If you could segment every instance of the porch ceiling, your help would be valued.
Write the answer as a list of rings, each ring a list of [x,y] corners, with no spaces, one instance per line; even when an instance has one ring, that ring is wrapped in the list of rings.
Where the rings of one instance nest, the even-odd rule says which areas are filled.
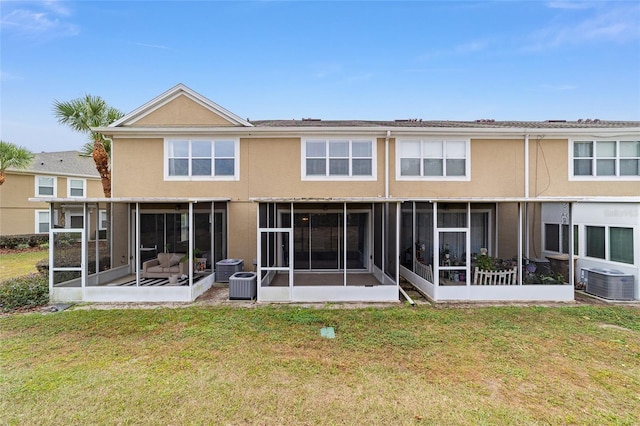
[[[396,198],[374,197],[253,197],[248,199],[253,202],[276,202],[278,203],[283,202],[306,203],[333,203],[356,202],[376,203],[399,202],[409,201],[409,198]]]

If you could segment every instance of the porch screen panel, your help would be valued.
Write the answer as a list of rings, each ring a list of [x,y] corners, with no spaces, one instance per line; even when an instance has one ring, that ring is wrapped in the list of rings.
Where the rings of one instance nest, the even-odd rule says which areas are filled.
[[[347,265],[347,269],[365,269],[368,263],[367,260],[369,256],[368,251],[369,242],[368,241],[368,213],[353,210],[358,209],[359,205],[347,205],[347,212],[346,237]],[[340,267],[343,268],[344,258],[342,250],[339,256]]]
[[[227,216],[227,202],[214,202],[213,227],[213,254],[212,258],[214,263],[227,258]]]
[[[471,215],[471,248],[470,246],[471,253],[479,253],[481,248],[489,248],[489,213],[485,212],[472,212]]]
[[[385,228],[385,272],[387,276],[395,279],[397,264],[396,239],[396,227],[398,223],[398,220],[396,208],[396,204],[386,204],[385,207],[387,220]]]
[[[383,209],[383,205],[377,202],[374,206],[374,229],[373,233],[374,241],[374,265],[382,270],[383,266],[382,257],[382,241]]]
[[[401,206],[401,216],[400,220],[401,226],[400,238],[401,256],[401,265],[412,271],[414,271],[413,260],[416,255],[416,248],[413,242],[418,240],[414,237],[413,220],[413,215],[415,203],[411,202],[403,202]]]
[[[416,239],[414,240],[416,244],[416,261],[429,265],[433,263],[433,237],[434,233],[433,224],[433,204],[429,203],[418,202],[416,205]]]

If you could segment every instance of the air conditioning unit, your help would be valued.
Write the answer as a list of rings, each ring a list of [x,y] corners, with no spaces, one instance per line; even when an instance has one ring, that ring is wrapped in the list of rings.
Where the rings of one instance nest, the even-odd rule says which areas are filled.
[[[234,273],[244,271],[244,261],[241,259],[224,259],[216,262],[216,270],[215,272],[216,282],[229,282],[229,279]]]
[[[597,268],[585,269],[586,285],[586,292],[606,299],[617,300],[634,300],[634,276],[617,270]]]
[[[257,294],[257,275],[253,272],[235,272],[229,279],[229,300],[252,300],[256,298]]]

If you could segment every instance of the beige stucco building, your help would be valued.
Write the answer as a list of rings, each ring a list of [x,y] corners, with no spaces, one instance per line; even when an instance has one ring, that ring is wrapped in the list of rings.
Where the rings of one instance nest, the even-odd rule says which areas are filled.
[[[82,221],[82,209],[68,209],[57,212],[52,221],[49,210],[49,205],[44,199],[52,197],[61,197],[76,200],[102,196],[102,186],[92,158],[80,155],[78,151],[62,151],[36,153],[32,162],[28,169],[20,170],[10,168],[6,170],[7,180],[0,188],[0,235],[48,234],[50,226],[64,226],[73,222],[79,225],[78,221]]]
[[[53,299],[106,300],[192,300],[227,273],[224,260],[256,275],[258,301],[399,301],[399,280],[404,277],[435,300],[573,300],[574,284],[587,282],[591,273],[620,278],[625,286],[622,297],[639,298],[640,252],[640,123],[595,120],[528,122],[395,120],[391,121],[325,121],[316,119],[247,121],[180,84],[99,131],[112,140],[112,199],[88,199],[83,205],[112,203],[108,255],[91,272],[79,261],[71,270],[67,266],[52,270]],[[202,267],[174,281],[146,282],[144,262],[163,253],[186,255],[195,251]],[[502,271],[476,273],[476,268],[485,257],[502,259]],[[53,237],[72,233],[87,240],[86,229],[51,230]],[[50,197],[53,208],[72,201],[64,197]]]

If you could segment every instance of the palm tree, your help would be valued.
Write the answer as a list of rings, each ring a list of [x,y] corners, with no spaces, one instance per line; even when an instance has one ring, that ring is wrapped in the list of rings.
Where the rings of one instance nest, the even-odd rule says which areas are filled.
[[[5,171],[7,168],[22,169],[27,169],[30,165],[34,157],[34,154],[24,147],[0,140],[0,186],[5,182]]]
[[[101,97],[88,95],[65,102],[55,100],[53,105],[54,113],[59,123],[67,125],[74,130],[89,135],[90,141],[83,147],[83,151],[91,151],[97,170],[100,174],[105,197],[111,197],[110,149],[109,141],[102,135],[91,130],[91,128],[107,126],[122,117],[123,113],[117,109],[108,105]]]

